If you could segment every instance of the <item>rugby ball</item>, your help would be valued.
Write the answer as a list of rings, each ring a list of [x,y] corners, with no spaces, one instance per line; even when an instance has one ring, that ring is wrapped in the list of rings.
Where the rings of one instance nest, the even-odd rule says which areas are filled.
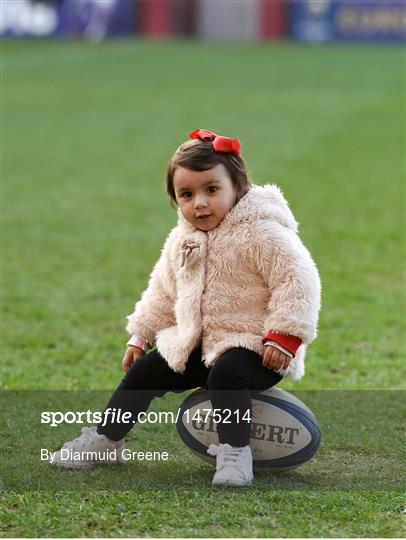
[[[311,410],[300,400],[286,391],[273,387],[260,392],[252,391],[251,432],[250,444],[253,455],[253,465],[255,470],[270,470],[275,471],[286,470],[298,466],[311,459],[315,454],[320,444],[321,432],[317,419]],[[176,426],[180,437],[185,444],[201,458],[213,464],[217,461],[206,452],[210,444],[219,444],[216,425],[211,413],[212,409],[209,392],[203,389],[199,389],[191,394],[182,402]]]

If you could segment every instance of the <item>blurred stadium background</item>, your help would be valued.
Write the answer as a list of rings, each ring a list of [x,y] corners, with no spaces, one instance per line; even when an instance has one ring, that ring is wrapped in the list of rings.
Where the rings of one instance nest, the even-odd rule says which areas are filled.
[[[0,31],[1,35],[42,37],[53,36],[82,36],[94,40],[100,40],[108,36],[131,35],[162,39],[174,37],[250,41],[284,39],[290,38],[300,41],[322,42],[331,41],[401,41],[405,36],[405,2],[401,0],[1,0],[1,14]]]

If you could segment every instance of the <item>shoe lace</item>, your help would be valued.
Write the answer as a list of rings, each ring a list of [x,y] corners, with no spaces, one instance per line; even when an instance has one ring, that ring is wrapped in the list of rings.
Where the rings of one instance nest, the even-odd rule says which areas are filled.
[[[212,444],[208,447],[207,453],[213,456],[223,455],[222,463],[225,465],[228,463],[233,463],[237,465],[240,459],[242,450],[243,449],[232,447],[228,443],[218,445]]]
[[[84,442],[94,436],[96,432],[96,428],[94,427],[83,427],[81,430],[81,435],[71,441],[66,442],[63,446],[62,448],[67,449],[75,448],[75,446],[79,444]]]

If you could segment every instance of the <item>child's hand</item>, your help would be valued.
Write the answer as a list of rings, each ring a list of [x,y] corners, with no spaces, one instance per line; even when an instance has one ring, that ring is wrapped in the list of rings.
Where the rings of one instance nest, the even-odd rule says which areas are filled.
[[[128,370],[137,359],[145,354],[143,350],[141,348],[134,346],[128,346],[122,361],[122,367],[124,371],[128,371]]]
[[[278,349],[270,345],[266,345],[265,348],[262,365],[277,372],[281,368],[286,370],[290,363],[291,358]]]

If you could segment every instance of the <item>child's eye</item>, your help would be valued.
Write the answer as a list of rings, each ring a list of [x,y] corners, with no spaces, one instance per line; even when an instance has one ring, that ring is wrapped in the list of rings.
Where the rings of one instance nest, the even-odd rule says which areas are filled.
[[[185,198],[189,198],[192,195],[191,192],[183,192],[181,196],[181,197]]]
[[[209,192],[212,193],[216,192],[218,188],[214,186],[210,186],[208,189]]]

